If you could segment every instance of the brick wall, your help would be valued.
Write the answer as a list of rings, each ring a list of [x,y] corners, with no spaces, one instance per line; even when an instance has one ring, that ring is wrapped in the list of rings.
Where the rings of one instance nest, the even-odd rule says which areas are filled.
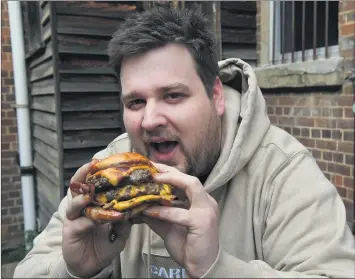
[[[2,249],[10,248],[14,245],[21,243],[23,236],[23,219],[22,208],[20,175],[19,168],[16,161],[16,157],[18,148],[16,113],[12,106],[15,102],[11,49],[11,43],[8,16],[7,5],[7,1],[1,1],[1,46],[2,48],[1,83],[1,158],[1,233]]]
[[[347,212],[347,220],[352,223],[354,219],[354,187],[353,183],[354,175],[354,116],[352,110],[352,105],[354,101],[352,85],[350,81],[345,81],[343,86],[338,92],[294,93],[285,93],[265,94],[266,101],[268,106],[268,112],[272,123],[284,129],[293,135],[307,147],[311,150],[319,165],[323,172],[336,187],[344,202]],[[354,23],[355,15],[355,1],[340,1],[339,6],[339,43],[341,51],[341,55],[345,60],[345,74],[348,74],[351,68],[354,67],[354,35],[355,27]],[[258,42],[257,51],[260,59],[261,48],[260,39],[260,2],[256,2],[258,11],[257,16]]]

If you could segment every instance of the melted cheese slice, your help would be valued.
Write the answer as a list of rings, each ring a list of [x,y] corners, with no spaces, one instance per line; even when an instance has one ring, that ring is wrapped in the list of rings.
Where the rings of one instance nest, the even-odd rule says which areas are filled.
[[[104,206],[103,205],[103,209],[113,209],[117,211],[123,211],[129,209],[134,208],[144,203],[149,202],[155,202],[155,201],[163,204],[173,200],[176,198],[174,195],[164,195],[160,196],[154,195],[144,195],[146,196],[142,196],[131,199],[132,200],[118,202],[115,200]]]

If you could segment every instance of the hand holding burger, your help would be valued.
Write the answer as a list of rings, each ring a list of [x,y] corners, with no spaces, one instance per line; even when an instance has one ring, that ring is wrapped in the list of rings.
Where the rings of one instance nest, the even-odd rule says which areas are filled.
[[[95,160],[83,166],[76,172],[71,181],[70,188],[73,197],[70,201],[64,222],[63,237],[63,257],[69,271],[72,275],[84,278],[90,278],[109,265],[112,261],[124,248],[132,226],[131,220],[141,214],[143,210],[154,204],[170,206],[181,206],[185,203],[178,200],[173,193],[173,189],[170,184],[154,182],[153,175],[159,172],[147,158],[136,153],[123,153],[114,155],[102,160]]]
[[[68,206],[66,212],[66,217],[63,222],[63,230],[57,233],[62,233],[62,247],[63,259],[70,275],[64,275],[68,277],[90,278],[96,275],[106,267],[110,265],[113,259],[124,249],[126,242],[131,230],[132,222],[124,221],[114,224],[114,228],[116,233],[116,240],[112,243],[107,236],[110,234],[111,226],[107,224],[98,224],[91,219],[83,215],[83,210],[88,207],[91,202],[89,194],[79,194],[74,191],[71,191],[73,198],[68,200]],[[80,184],[84,185],[86,177],[95,161],[80,167],[70,181],[72,185]]]
[[[178,205],[176,198],[172,193],[172,187],[168,184],[154,182],[153,175],[158,173],[158,171],[147,158],[139,154],[131,152],[127,152],[114,155],[102,160],[95,162],[90,168],[84,184],[75,182],[71,183],[70,187],[73,192],[86,194],[92,203],[84,209],[84,215],[98,223],[112,223],[124,220],[128,220],[137,215],[153,203],[169,206]]]

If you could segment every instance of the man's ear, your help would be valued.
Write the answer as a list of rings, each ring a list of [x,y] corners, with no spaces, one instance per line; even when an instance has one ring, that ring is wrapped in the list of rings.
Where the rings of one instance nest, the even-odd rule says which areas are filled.
[[[219,116],[223,114],[225,110],[225,102],[223,85],[219,77],[216,77],[214,84],[213,91],[213,100],[215,107],[216,111]]]

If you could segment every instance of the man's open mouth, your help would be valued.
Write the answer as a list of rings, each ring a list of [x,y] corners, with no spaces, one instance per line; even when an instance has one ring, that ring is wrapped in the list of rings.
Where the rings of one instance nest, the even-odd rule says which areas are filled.
[[[176,141],[163,141],[161,142],[150,142],[150,146],[155,150],[160,153],[168,154],[168,153],[172,152],[177,145],[179,143]]]

